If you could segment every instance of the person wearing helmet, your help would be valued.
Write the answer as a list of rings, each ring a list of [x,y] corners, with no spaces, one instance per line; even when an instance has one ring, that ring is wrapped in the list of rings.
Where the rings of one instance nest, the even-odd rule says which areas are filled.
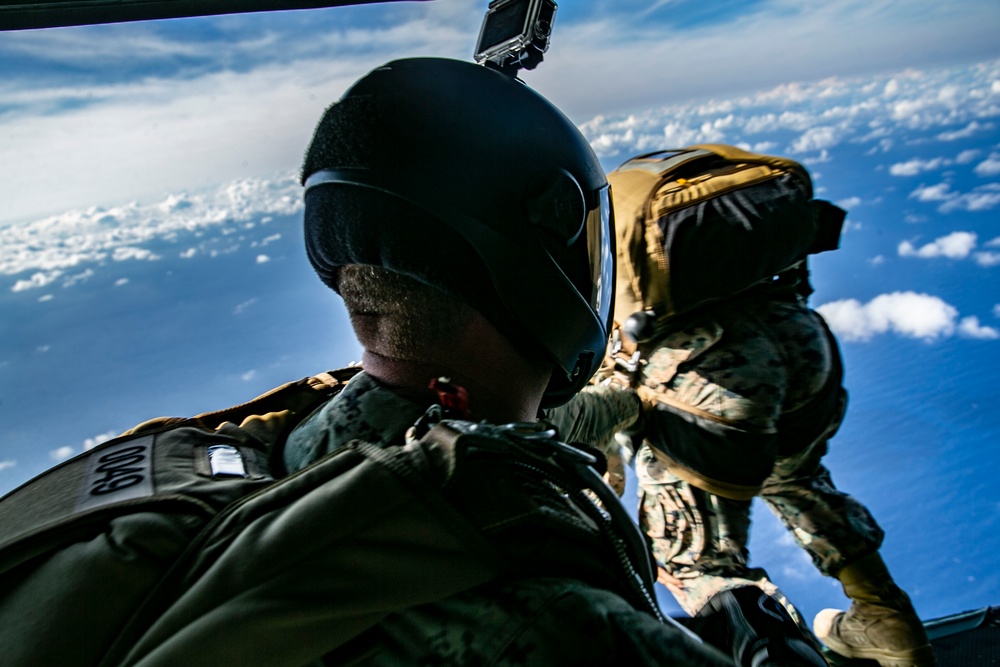
[[[932,667],[937,663],[932,645],[907,593],[895,583],[879,551],[885,533],[864,504],[836,488],[823,459],[847,409],[838,344],[819,314],[807,307],[809,286],[804,262],[777,276],[773,282],[682,315],[628,352],[628,371],[611,356],[598,377],[609,384],[590,387],[546,416],[565,437],[633,455],[639,493],[638,520],[649,538],[658,567],[658,579],[691,616],[711,617],[736,599],[752,599],[764,592],[784,608],[749,613],[746,628],[773,626],[774,611],[801,629],[801,637],[842,657],[870,660],[882,667]],[[751,500],[757,495],[779,517],[822,574],[838,579],[852,603],[848,611],[825,609],[815,617],[812,629],[763,568],[748,565]],[[623,394],[642,397],[644,410],[621,410],[624,400],[609,401],[607,391],[615,387]],[[632,290],[628,280],[620,277],[621,289]]]
[[[452,452],[445,498],[461,511],[490,516],[489,531],[499,531],[510,562],[504,576],[438,601],[397,611],[325,659],[326,664],[446,664],[537,665],[566,664],[731,665],[729,659],[659,613],[651,594],[652,575],[640,535],[625,563],[603,512],[587,514],[585,496],[565,487],[560,465],[543,475],[495,433],[528,433],[520,441],[533,452],[549,449],[569,459],[595,461],[589,454],[554,441],[536,417],[542,407],[562,404],[588,382],[603,358],[613,307],[613,232],[607,182],[596,156],[573,124],[546,100],[509,75],[468,63],[438,59],[409,59],[388,63],[359,80],[322,117],[301,169],[305,193],[304,233],[308,257],[320,278],[342,297],[363,351],[362,371],[288,436],[281,458],[289,474],[303,470],[325,455],[358,440],[380,447],[426,447],[436,421],[471,436],[478,450],[496,453],[496,462],[476,469],[474,452],[461,452],[453,439],[432,442],[431,452]],[[441,572],[419,571],[413,577],[443,576]]]

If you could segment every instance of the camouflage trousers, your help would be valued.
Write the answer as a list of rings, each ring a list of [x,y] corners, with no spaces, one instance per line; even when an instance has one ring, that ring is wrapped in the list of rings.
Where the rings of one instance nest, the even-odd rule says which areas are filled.
[[[651,540],[653,553],[659,565],[659,579],[673,594],[682,608],[691,615],[696,614],[716,593],[746,585],[756,585],[783,603],[799,625],[808,630],[808,626],[763,569],[747,567],[751,502],[724,498],[699,489],[671,474],[654,455],[648,445],[643,445],[636,454],[636,471],[640,489],[639,524]],[[820,440],[798,455],[778,459],[759,496],[779,518],[799,545],[808,552],[819,572],[834,577],[847,564],[879,549],[884,533],[866,508],[850,496],[837,490],[821,460],[827,449],[827,440]]]

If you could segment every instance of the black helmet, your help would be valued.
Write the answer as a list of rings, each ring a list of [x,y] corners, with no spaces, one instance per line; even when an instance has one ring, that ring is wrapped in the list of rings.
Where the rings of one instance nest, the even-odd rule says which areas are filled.
[[[493,70],[457,60],[422,58],[389,62],[358,81],[321,118],[301,172],[306,189],[305,233],[308,256],[321,279],[333,288],[338,267],[349,264],[377,265],[403,273],[461,298],[486,316],[525,356],[557,365],[542,404],[547,407],[563,403],[586,383],[602,361],[613,311],[614,242],[608,186],[602,167],[584,137],[560,111],[517,79]]]

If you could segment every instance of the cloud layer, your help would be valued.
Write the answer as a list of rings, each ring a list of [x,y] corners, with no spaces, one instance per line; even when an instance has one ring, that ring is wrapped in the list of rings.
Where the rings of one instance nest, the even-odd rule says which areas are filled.
[[[357,76],[393,58],[427,54],[469,60],[484,8],[476,3],[433,2],[212,18],[8,33],[0,44],[0,65],[7,75],[0,83],[0,153],[12,158],[0,162],[0,181],[7,189],[0,223],[29,220],[73,208],[160,197],[163,193],[295,169],[323,108],[337,98]],[[588,123],[598,144],[628,150],[649,145],[648,114],[638,111],[634,128],[618,116],[633,109],[661,108],[653,133],[655,146],[705,140],[774,141],[752,136],[778,124],[799,132],[774,144],[780,150],[820,152],[867,131],[874,135],[893,127],[883,122],[864,130],[867,98],[896,125],[912,126],[938,121],[942,141],[980,132],[990,122],[975,98],[985,91],[960,81],[948,88],[920,77],[934,95],[914,95],[912,80],[884,78],[881,88],[832,106],[826,114],[781,108],[837,94],[852,75],[996,58],[995,26],[1000,19],[1000,7],[993,0],[969,0],[957,5],[914,0],[904,6],[884,0],[835,0],[823,3],[760,0],[738,11],[695,9],[693,3],[582,2],[560,8],[554,41],[543,66],[524,75],[525,80],[560,106],[575,121]],[[729,100],[697,108],[694,117],[667,105],[693,99]],[[834,76],[825,85],[786,84]],[[714,113],[710,105],[729,104],[731,111]],[[761,99],[754,91],[771,90]]]
[[[223,236],[260,223],[266,224],[272,215],[293,215],[302,209],[301,188],[291,174],[273,180],[245,179],[229,183],[207,193],[171,195],[153,204],[130,203],[109,208],[97,207],[73,211],[28,223],[0,227],[0,276],[24,276],[16,279],[10,289],[15,292],[47,287],[56,282],[67,288],[94,275],[93,267],[113,262],[158,260],[160,256],[148,247],[159,242],[198,236],[211,229]],[[199,249],[191,247],[179,253],[182,258],[193,257]],[[273,233],[258,244],[264,246],[281,237]],[[266,261],[266,255],[259,255],[257,262]]]
[[[805,162],[828,161],[831,150],[844,144],[865,146],[874,156],[905,142],[924,141],[929,133],[940,143],[994,130],[995,122],[988,119],[1000,117],[1000,60],[971,66],[927,71],[908,70],[889,75],[858,78],[832,78],[814,83],[786,84],[751,95],[726,98],[702,103],[659,107],[625,115],[600,115],[580,125],[600,155],[610,157],[698,143],[732,143],[760,151],[797,156]],[[985,184],[967,193],[954,191],[948,182],[918,187],[911,196],[920,201],[941,202],[942,210],[984,210],[997,205],[1000,196],[996,183]],[[973,161],[976,152],[967,150],[951,157],[914,158],[889,166],[891,175],[911,176]],[[992,163],[987,160],[976,167],[981,176],[989,176]],[[961,128],[949,136],[948,128]]]

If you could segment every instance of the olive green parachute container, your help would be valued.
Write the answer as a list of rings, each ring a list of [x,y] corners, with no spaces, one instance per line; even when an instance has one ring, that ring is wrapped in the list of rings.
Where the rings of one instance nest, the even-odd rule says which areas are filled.
[[[757,154],[723,144],[706,144],[636,156],[609,174],[616,220],[618,267],[615,321],[621,326],[635,312],[652,311],[659,323],[702,305],[727,298],[767,280],[802,261],[809,254],[837,248],[845,212],[829,202],[813,199],[812,183],[806,168],[791,159]]]
[[[414,443],[383,447],[356,439],[294,474],[283,474],[280,452],[290,430],[340,392],[359,367],[324,373],[285,385],[239,406],[190,418],[156,418],[55,467],[0,498],[0,663],[6,667],[69,665],[84,667],[212,667],[219,665],[300,667],[347,646],[395,611],[435,601],[499,578],[572,577],[619,594],[636,608],[659,616],[652,593],[654,574],[640,535],[619,505],[619,521],[596,506],[587,492],[617,500],[589,465],[597,460],[543,433],[455,421],[439,421]],[[379,640],[374,629],[365,641]]]

